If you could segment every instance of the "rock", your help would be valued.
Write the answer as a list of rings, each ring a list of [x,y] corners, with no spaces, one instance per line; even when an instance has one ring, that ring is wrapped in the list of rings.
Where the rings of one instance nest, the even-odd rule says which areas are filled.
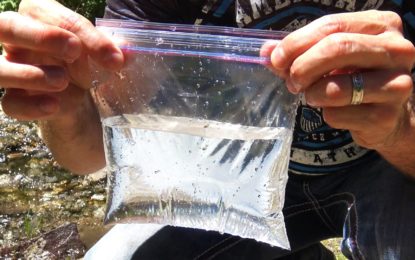
[[[9,215],[23,214],[28,212],[30,210],[30,206],[28,202],[24,201],[14,201],[8,202],[0,201],[0,214]]]
[[[71,259],[77,259],[81,257],[85,254],[85,245],[81,242],[76,224],[68,224],[53,230],[27,242],[23,242],[15,247],[0,249],[0,259],[9,258],[16,259],[14,258],[33,259],[65,259],[69,257]]]
[[[105,201],[106,197],[104,194],[94,194],[91,198],[91,200],[104,201]]]
[[[56,183],[58,180],[59,179],[55,176],[46,176],[44,177],[45,181],[45,182],[52,183]]]
[[[93,216],[98,219],[102,219],[103,221],[105,214],[105,212],[103,208],[99,208],[93,212]]]
[[[24,157],[24,154],[19,152],[15,153],[12,153],[7,155],[7,159],[12,160],[14,160],[19,159]]]
[[[87,175],[86,178],[88,181],[92,181],[95,182],[106,178],[107,177],[107,173],[105,168],[103,169],[102,169],[94,173]]]
[[[7,174],[3,174],[1,175],[0,176],[0,189],[2,189],[9,188],[14,186],[14,180],[13,176]]]
[[[14,177],[14,181],[18,183],[19,182],[25,177],[21,174],[19,174]]]

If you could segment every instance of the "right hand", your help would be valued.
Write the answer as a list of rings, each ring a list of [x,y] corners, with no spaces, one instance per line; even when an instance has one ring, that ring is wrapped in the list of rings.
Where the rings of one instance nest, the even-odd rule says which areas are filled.
[[[98,31],[87,19],[56,2],[52,0],[22,0],[18,12],[8,12],[0,13],[0,42],[4,47],[3,53],[0,57],[0,87],[5,88],[6,92],[2,100],[3,109],[6,114],[19,120],[62,120],[73,117],[84,104],[91,84],[88,60],[88,56],[106,69],[117,70],[122,67],[124,60],[122,53],[111,41]]]

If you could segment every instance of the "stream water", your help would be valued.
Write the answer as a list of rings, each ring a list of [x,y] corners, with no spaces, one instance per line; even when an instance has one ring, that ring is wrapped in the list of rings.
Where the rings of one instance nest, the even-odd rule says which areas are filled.
[[[53,159],[47,149],[38,136],[36,125],[32,122],[17,122],[7,117],[0,109],[0,249],[15,247],[20,243],[34,238],[67,223],[76,223],[82,239],[87,247],[91,246],[99,236],[105,230],[102,225],[106,195],[106,178],[82,177],[77,177],[61,168]],[[27,255],[23,256],[16,252],[16,256],[26,258]]]

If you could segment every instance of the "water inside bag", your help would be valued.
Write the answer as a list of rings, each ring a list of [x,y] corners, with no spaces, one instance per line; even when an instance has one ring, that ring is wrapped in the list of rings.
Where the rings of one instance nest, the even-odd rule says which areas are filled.
[[[253,235],[245,230],[256,230],[257,234],[254,238],[263,241],[268,241],[275,231],[282,231],[280,215],[275,215],[275,194],[281,194],[277,187],[283,187],[285,180],[276,178],[271,184],[268,173],[286,165],[274,161],[279,154],[286,153],[289,132],[286,128],[274,129],[267,129],[228,124],[211,121],[147,115],[123,115],[103,120],[108,151],[108,168],[113,176],[117,176],[112,185],[112,205],[108,210],[109,216],[116,218],[128,218],[154,223],[170,223],[177,226],[190,227],[202,227],[208,230],[215,230],[222,232],[233,230],[242,236],[249,237]],[[264,220],[263,215],[269,215]]]
[[[155,223],[216,231],[253,239],[284,248],[289,248],[282,211],[292,135],[297,99],[286,90],[282,80],[277,78],[265,65],[267,61],[257,53],[265,40],[260,40],[255,44],[252,39],[227,38],[226,44],[222,43],[220,52],[214,45],[194,42],[204,36],[174,31],[158,35],[156,31],[150,38],[132,41],[125,28],[120,32],[115,28],[110,28],[111,34],[118,33],[129,43],[121,47],[128,58],[126,68],[114,74],[97,69],[93,92],[103,123],[107,165],[109,173],[109,189],[106,223]],[[229,49],[229,53],[223,53],[223,48]],[[150,37],[148,33],[142,37]]]

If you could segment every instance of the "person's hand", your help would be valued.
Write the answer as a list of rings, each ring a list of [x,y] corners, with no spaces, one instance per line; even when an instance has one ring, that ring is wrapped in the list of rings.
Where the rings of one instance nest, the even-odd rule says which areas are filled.
[[[415,49],[412,43],[404,38],[402,34],[402,22],[399,16],[393,12],[375,11],[338,14],[323,17],[290,34],[278,44],[266,46],[272,61],[273,69],[286,80],[287,86],[291,92],[296,93],[304,92],[308,105],[315,107],[322,107],[325,121],[334,128],[350,130],[355,142],[364,147],[379,150],[393,149],[395,142],[404,138],[409,129],[410,119],[409,99],[412,94],[413,84],[410,73],[415,61]],[[363,76],[364,94],[361,104],[351,105],[353,87],[351,76],[359,73]]]
[[[108,69],[118,69],[122,66],[123,60],[122,52],[107,38],[95,29],[87,19],[52,0],[23,0],[20,5],[19,12],[5,12],[0,14],[0,41],[3,45],[4,50],[0,60],[0,87],[5,88],[6,93],[2,100],[3,109],[5,113],[20,120],[47,120],[62,119],[72,116],[83,103],[88,95],[88,90],[91,86],[88,62],[88,56],[92,57],[100,65]]]

